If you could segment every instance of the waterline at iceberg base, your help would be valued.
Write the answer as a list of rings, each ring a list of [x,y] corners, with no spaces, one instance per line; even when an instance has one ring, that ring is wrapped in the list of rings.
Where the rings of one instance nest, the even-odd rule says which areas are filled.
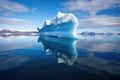
[[[40,34],[40,35],[44,36],[42,35],[49,36],[50,36],[62,38],[77,38],[76,31],[78,24],[78,20],[76,16],[74,14],[70,13],[64,13],[58,12],[57,16],[51,20],[46,20],[42,28],[40,30],[38,27],[38,30]]]

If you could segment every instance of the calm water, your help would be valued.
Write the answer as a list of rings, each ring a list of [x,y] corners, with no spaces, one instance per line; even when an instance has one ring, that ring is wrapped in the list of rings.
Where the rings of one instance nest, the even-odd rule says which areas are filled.
[[[14,36],[4,37],[0,37],[0,80],[120,80],[120,36],[116,35],[112,35],[114,36],[79,36],[79,40],[69,39],[61,39],[53,37],[49,37],[29,36],[20,36],[16,37]]]

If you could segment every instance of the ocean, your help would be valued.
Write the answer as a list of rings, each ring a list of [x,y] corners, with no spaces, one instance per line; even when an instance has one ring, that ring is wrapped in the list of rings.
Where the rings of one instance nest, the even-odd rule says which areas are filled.
[[[79,35],[79,39],[70,39],[53,37],[43,36],[0,36],[0,80],[120,80],[120,35]]]

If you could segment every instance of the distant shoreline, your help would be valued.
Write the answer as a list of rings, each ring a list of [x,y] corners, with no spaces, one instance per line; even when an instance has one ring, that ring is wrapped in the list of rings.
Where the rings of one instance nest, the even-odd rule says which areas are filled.
[[[0,30],[0,36],[4,37],[15,36],[38,36],[40,34],[36,31],[13,31],[5,29],[4,30]]]

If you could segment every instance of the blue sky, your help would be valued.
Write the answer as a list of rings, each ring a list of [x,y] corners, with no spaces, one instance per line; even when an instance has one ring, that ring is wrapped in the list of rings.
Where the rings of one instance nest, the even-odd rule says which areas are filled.
[[[58,11],[65,12],[70,12],[74,14],[78,17],[79,23],[79,29],[80,31],[84,30],[89,31],[103,31],[107,30],[116,32],[120,31],[120,0],[0,0],[0,31],[1,29],[20,30],[26,30],[24,31],[36,30],[37,27],[42,27],[43,24],[46,19],[51,19],[56,16],[56,15]]]

